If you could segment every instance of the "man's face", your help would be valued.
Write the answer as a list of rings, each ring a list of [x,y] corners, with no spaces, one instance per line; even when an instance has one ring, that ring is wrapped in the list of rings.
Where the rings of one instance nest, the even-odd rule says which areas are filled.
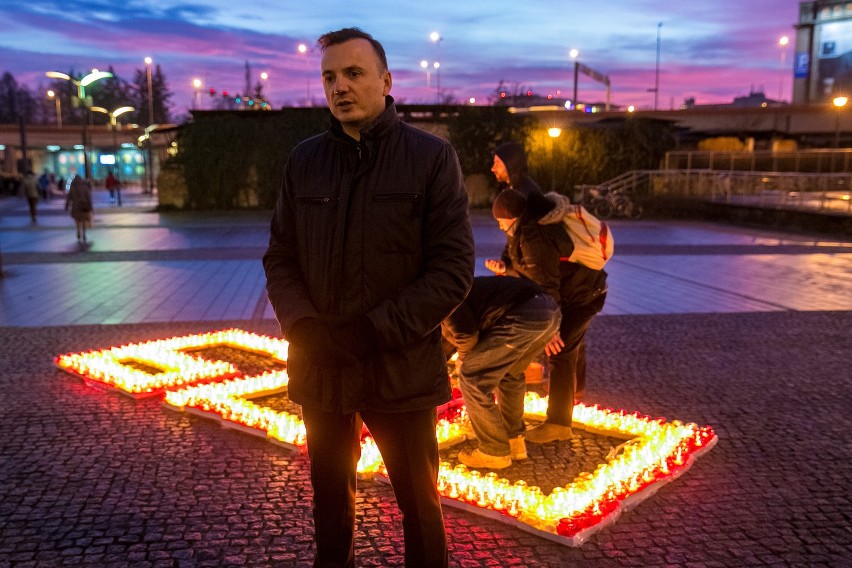
[[[367,40],[358,38],[339,44],[327,47],[323,53],[321,66],[324,91],[331,112],[343,125],[344,132],[356,139],[360,139],[360,130],[385,110],[385,96],[390,92],[392,81],[390,72],[382,68],[379,58]]]
[[[505,164],[499,156],[494,155],[494,161],[491,170],[495,177],[498,182],[510,183],[510,181],[508,172]]]

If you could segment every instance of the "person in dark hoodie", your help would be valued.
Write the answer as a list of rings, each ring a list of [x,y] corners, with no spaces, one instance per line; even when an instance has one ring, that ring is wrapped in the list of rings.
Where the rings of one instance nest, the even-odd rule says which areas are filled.
[[[568,261],[574,246],[561,221],[572,206],[569,199],[556,193],[543,194],[534,192],[525,195],[513,189],[508,189],[501,192],[494,201],[492,212],[500,227],[507,235],[507,243],[501,259],[486,259],[486,266],[496,274],[523,277],[534,281],[556,300],[560,307],[562,318],[559,331],[545,348],[550,364],[550,385],[547,417],[544,423],[526,432],[526,440],[533,443],[542,443],[570,439],[575,388],[578,371],[583,363],[580,358],[586,332],[593,317],[603,308],[607,292],[606,272],[589,268],[581,264]]]
[[[495,148],[493,165],[491,170],[498,182],[525,195],[534,192],[541,194],[542,190],[528,173],[527,154],[522,146],[514,142],[507,142]]]

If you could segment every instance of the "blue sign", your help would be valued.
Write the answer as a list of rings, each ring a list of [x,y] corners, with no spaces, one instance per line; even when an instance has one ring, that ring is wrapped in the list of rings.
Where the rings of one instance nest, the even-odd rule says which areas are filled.
[[[794,77],[797,78],[807,78],[809,71],[809,53],[800,52],[795,54]]]

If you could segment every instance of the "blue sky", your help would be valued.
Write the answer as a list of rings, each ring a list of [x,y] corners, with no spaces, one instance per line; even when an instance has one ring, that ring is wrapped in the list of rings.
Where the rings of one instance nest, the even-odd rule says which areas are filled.
[[[0,71],[10,71],[18,81],[34,89],[47,83],[43,72],[113,68],[128,80],[148,55],[161,66],[173,91],[176,115],[192,105],[192,78],[201,78],[205,88],[242,92],[247,60],[251,66],[254,82],[263,70],[269,74],[267,91],[275,105],[304,105],[308,88],[317,103],[323,102],[319,79],[319,53],[298,54],[298,43],[312,44],[322,32],[358,25],[384,43],[394,78],[393,95],[404,102],[434,102],[436,82],[433,72],[428,81],[420,60],[441,61],[441,88],[461,101],[473,96],[482,102],[494,92],[499,81],[543,94],[571,94],[573,75],[569,49],[579,49],[579,61],[611,78],[613,104],[652,108],[655,75],[657,24],[661,22],[660,108],[678,107],[685,97],[695,97],[699,104],[727,102],[754,89],[764,89],[768,97],[776,98],[782,85],[784,98],[790,99],[792,48],[799,1],[795,0],[602,0],[597,2],[530,0],[451,1],[321,0],[193,0],[185,3],[154,0],[0,0]],[[578,90],[581,101],[603,101],[604,88],[581,74]],[[790,36],[782,73],[779,37]],[[438,31],[443,39],[438,45],[428,38],[431,32]],[[201,106],[210,104],[205,92]]]

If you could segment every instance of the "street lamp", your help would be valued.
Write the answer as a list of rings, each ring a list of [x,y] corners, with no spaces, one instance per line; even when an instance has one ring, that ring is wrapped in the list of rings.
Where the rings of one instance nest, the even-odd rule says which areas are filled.
[[[306,106],[310,107],[312,104],[310,88],[310,64],[309,49],[306,44],[303,43],[298,45],[298,51],[305,56],[306,78]]]
[[[47,77],[57,79],[68,80],[77,86],[78,94],[74,100],[75,106],[80,103],[87,109],[87,115],[83,125],[83,143],[84,165],[84,177],[88,181],[90,177],[90,168],[88,152],[88,125],[91,114],[90,109],[92,105],[91,97],[86,97],[85,88],[89,85],[101,79],[113,77],[112,73],[93,69],[91,73],[76,79],[64,73],[52,71],[45,72]]]
[[[201,80],[195,77],[192,82],[194,89],[195,87],[195,92],[193,106],[193,110],[197,110],[200,105],[200,90],[203,84]]]
[[[92,106],[91,111],[107,114],[109,117],[109,127],[112,131],[113,145],[113,152],[117,163],[118,159],[118,147],[116,130],[118,129],[117,117],[128,112],[136,111],[134,107],[128,106],[120,107],[112,111],[108,111],[107,109],[102,107]],[[120,189],[120,183],[117,187],[117,202],[120,207],[122,204]]]
[[[785,63],[786,49],[790,39],[786,36],[782,36],[779,40],[778,44],[780,48],[780,63],[779,84],[778,103],[782,103],[785,69]]]
[[[270,102],[269,80],[269,76],[268,72],[260,72],[260,78],[263,83],[263,98],[262,103]],[[267,108],[271,107],[270,103]]]
[[[61,106],[61,102],[59,96],[52,90],[47,90],[47,97],[54,100],[55,103],[56,119],[57,128],[62,129]]]
[[[577,60],[579,53],[578,49],[573,48],[569,51],[569,55],[573,62],[573,80],[572,103],[575,109],[577,105],[578,87],[578,80],[579,66]]]
[[[151,57],[145,57],[144,61],[146,65],[147,88],[148,98],[147,96],[148,110],[148,128],[154,123],[153,97],[152,76],[152,65],[153,61]],[[148,187],[142,192],[147,193],[153,193],[154,182],[152,157],[153,153],[152,146],[153,142],[150,136],[147,141],[147,162],[146,166],[148,181]]]
[[[434,42],[436,46],[436,60],[433,65],[436,71],[436,102],[441,103],[440,69],[440,43],[443,39],[439,32],[435,31],[430,34],[430,40]]]
[[[555,191],[556,163],[554,156],[554,143],[555,139],[561,135],[561,128],[557,127],[552,127],[547,129],[548,136],[550,137],[550,156],[552,171],[552,176],[551,191]]]
[[[836,121],[835,128],[835,132],[834,147],[839,149],[840,135],[840,116],[841,110],[845,107],[848,102],[848,97],[844,96],[838,96],[833,99],[833,103],[835,107]]]

